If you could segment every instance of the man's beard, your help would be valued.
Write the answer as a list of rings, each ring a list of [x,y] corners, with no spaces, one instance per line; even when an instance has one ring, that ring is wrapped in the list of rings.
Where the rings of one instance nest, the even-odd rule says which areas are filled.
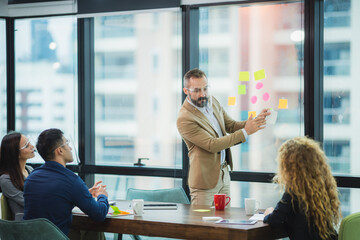
[[[191,102],[196,106],[200,107],[204,107],[207,106],[209,98],[208,100],[208,97],[200,97],[197,99],[196,100],[191,98],[190,96],[190,98]]]

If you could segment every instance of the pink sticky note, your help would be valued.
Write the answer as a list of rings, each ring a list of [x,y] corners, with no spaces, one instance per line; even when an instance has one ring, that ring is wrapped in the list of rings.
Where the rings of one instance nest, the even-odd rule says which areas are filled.
[[[252,97],[251,98],[251,103],[255,104],[257,102],[257,98],[258,97],[254,96]]]
[[[269,92],[268,94],[267,92],[262,95],[264,96],[262,96],[264,101],[268,101],[270,98]]]
[[[261,89],[263,87],[263,83],[261,82],[260,82],[256,84],[256,89]]]

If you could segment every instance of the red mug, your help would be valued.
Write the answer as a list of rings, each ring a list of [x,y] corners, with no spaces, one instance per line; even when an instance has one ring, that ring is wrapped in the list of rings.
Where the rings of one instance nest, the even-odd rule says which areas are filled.
[[[225,194],[215,194],[214,197],[214,201],[215,209],[218,210],[224,210],[227,205],[228,205],[231,200],[231,198]],[[227,198],[228,200],[226,203]]]

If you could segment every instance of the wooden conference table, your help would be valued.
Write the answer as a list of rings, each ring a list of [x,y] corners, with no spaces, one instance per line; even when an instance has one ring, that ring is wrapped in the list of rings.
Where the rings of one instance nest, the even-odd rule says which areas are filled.
[[[255,225],[239,225],[217,224],[213,222],[202,221],[202,217],[221,217],[224,219],[247,219],[250,217],[245,215],[245,210],[241,208],[227,208],[223,211],[217,211],[213,208],[209,208],[209,206],[194,206],[183,204],[177,204],[177,210],[144,210],[143,216],[139,217],[132,215],[113,217],[107,217],[104,222],[94,222],[88,216],[79,214],[73,214],[72,228],[82,230],[87,230],[125,234],[129,234],[164,237],[186,239],[212,239],[216,240],[227,239],[242,239],[246,240],[259,239],[274,239],[286,237],[286,232],[282,229],[273,228],[259,220]],[[130,201],[122,200],[118,200],[115,205],[121,210],[125,210],[129,209]]]

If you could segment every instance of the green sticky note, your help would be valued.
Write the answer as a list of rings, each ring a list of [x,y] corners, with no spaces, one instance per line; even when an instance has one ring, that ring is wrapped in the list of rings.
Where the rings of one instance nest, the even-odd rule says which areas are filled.
[[[246,85],[239,85],[238,88],[238,93],[239,95],[243,95],[246,94]]]
[[[120,213],[121,212],[118,208],[118,207],[110,205],[111,208],[113,209],[114,213]]]
[[[263,69],[255,72],[254,73],[254,79],[256,80],[260,80],[265,78],[265,70]]]
[[[250,77],[250,73],[248,72],[239,72],[239,81],[249,81]]]

